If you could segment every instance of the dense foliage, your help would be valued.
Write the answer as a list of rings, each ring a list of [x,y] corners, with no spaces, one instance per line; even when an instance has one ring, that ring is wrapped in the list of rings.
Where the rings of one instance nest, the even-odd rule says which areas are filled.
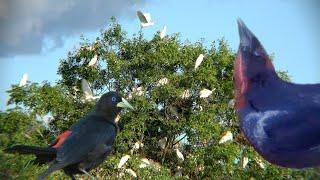
[[[37,167],[32,162],[34,156],[28,156],[5,154],[2,150],[7,147],[17,144],[24,144],[46,146],[55,138],[58,133],[67,130],[69,126],[80,118],[91,109],[95,102],[83,102],[83,93],[81,89],[81,79],[88,80],[95,95],[100,95],[111,90],[117,91],[128,100],[135,107],[134,111],[123,112],[119,124],[120,131],[116,140],[114,149],[106,161],[98,169],[91,171],[94,177],[107,179],[132,178],[129,173],[125,173],[125,169],[131,169],[136,172],[138,178],[149,179],[170,179],[174,178],[193,179],[289,179],[314,178],[318,176],[319,171],[314,169],[304,170],[296,170],[281,168],[270,164],[262,160],[263,165],[259,163],[260,157],[246,141],[239,130],[239,123],[232,106],[229,102],[233,97],[233,64],[236,54],[230,50],[223,39],[212,43],[211,47],[206,47],[200,42],[193,43],[187,42],[181,42],[179,35],[166,36],[162,40],[158,33],[150,40],[146,40],[141,30],[130,39],[113,18],[110,26],[93,42],[84,39],[80,48],[69,53],[67,58],[61,60],[58,72],[62,77],[55,85],[45,82],[40,84],[30,83],[22,87],[15,85],[9,91],[11,109],[0,112],[0,179],[32,179],[47,167]],[[233,140],[219,144],[219,140],[227,130],[233,133]],[[121,157],[126,154],[131,154],[130,158],[123,168],[118,169],[117,165]],[[141,158],[147,158],[156,163],[145,168],[140,168]],[[195,62],[200,53],[205,55],[204,59],[201,65],[195,70]],[[206,98],[200,98],[199,94],[202,89],[212,90],[212,94]],[[97,54],[99,59],[96,67],[89,67],[88,63]],[[186,159],[182,161],[177,158],[175,149],[179,149]],[[60,171],[50,176],[54,178],[68,178]],[[141,142],[145,145],[137,150],[132,150],[135,142]],[[248,166],[243,167],[243,161],[246,156],[249,160]],[[165,140],[164,148],[159,146],[159,140]],[[51,117],[47,124],[40,119]],[[182,97],[183,94],[187,95],[187,89],[191,97]],[[283,77],[288,78],[287,74],[282,72]]]

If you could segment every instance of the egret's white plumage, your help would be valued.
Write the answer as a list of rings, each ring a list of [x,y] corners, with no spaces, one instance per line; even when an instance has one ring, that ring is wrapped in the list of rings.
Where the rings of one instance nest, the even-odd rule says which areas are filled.
[[[143,87],[139,86],[141,87],[134,87],[132,88],[132,92],[129,93],[127,99],[130,99],[128,100],[132,99],[133,95],[134,94],[138,96],[143,96],[144,94],[144,92]]]
[[[233,133],[232,135],[231,131],[227,131],[221,138],[219,141],[219,144],[225,143],[225,142],[233,140]]]
[[[167,137],[163,137],[165,138],[161,138],[158,142],[158,144],[161,149],[165,149],[165,148],[167,141]]]
[[[255,160],[257,164],[258,164],[260,168],[265,169],[265,166],[261,159],[260,159],[256,157]]]
[[[142,142],[138,141],[136,142],[135,143],[130,151],[131,153],[132,155],[133,153],[133,152],[138,150],[144,146],[144,144]]]
[[[95,67],[97,63],[98,59],[98,55],[94,55],[94,57],[92,58],[88,64],[89,67]]]
[[[117,167],[120,168],[127,162],[130,157],[130,155],[126,155],[122,157],[119,162]]]
[[[249,161],[249,158],[245,156],[244,156],[242,160],[242,168],[246,168],[247,165]]]
[[[202,54],[200,54],[196,60],[195,65],[195,67],[193,68],[197,69],[200,65],[202,62],[204,58],[204,55]]]
[[[228,107],[230,108],[234,108],[235,103],[235,99],[231,99],[228,103]]]
[[[125,172],[134,177],[135,178],[137,178],[137,174],[131,169],[125,169]]]
[[[149,166],[154,168],[158,170],[162,169],[161,168],[161,165],[157,162],[156,162],[151,159],[143,158],[142,157],[141,162],[139,166],[139,168],[144,168],[149,167]]]
[[[139,168],[144,168],[150,166],[151,163],[150,162],[147,158],[143,158],[142,157],[141,162],[139,166]]]
[[[144,13],[140,11],[137,11],[138,19],[139,17],[141,27],[148,27],[154,25],[154,22],[151,21],[151,14],[149,13]]]
[[[200,91],[200,98],[205,98],[209,97],[212,93],[212,90],[206,89],[204,89]]]
[[[165,77],[166,78],[162,78],[158,81],[156,86],[161,86],[165,85],[169,83],[169,79]]]
[[[160,38],[163,39],[166,35],[167,30],[167,26],[164,26],[162,30],[160,32]]]
[[[175,149],[177,157],[180,161],[184,161],[184,156],[183,155],[178,148],[176,149]]]
[[[182,93],[181,98],[186,99],[190,97],[191,95],[190,90],[188,89],[186,90]]]
[[[23,75],[23,76],[21,80],[20,81],[19,86],[21,87],[26,85],[28,80],[28,74],[26,73],[24,74]]]

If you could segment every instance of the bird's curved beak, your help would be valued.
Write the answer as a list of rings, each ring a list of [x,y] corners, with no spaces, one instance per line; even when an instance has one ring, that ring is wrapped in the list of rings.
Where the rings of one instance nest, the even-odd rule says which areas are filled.
[[[123,98],[121,99],[123,100],[116,105],[117,107],[126,108],[133,110],[134,110],[134,108],[128,101]]]

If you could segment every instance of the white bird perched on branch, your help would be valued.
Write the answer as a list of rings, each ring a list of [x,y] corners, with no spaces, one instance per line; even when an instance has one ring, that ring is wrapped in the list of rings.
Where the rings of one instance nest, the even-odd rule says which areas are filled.
[[[144,144],[142,142],[138,141],[136,142],[135,143],[130,151],[131,153],[132,155],[134,151],[138,150],[144,146]]]
[[[202,62],[204,58],[204,55],[202,54],[200,54],[196,60],[194,69],[196,70],[200,65]]]
[[[165,148],[167,141],[167,137],[165,137],[161,139],[158,141],[158,144],[161,149],[165,149]]]
[[[130,155],[126,155],[122,157],[119,162],[117,167],[120,168],[127,162],[130,157]]]
[[[256,157],[255,160],[260,167],[261,169],[265,169],[265,166],[261,159],[260,159]]]
[[[97,63],[98,59],[98,55],[97,54],[95,55],[94,56],[90,61],[88,64],[88,67],[95,67]]]
[[[186,99],[190,97],[191,95],[190,90],[188,89],[186,90],[182,93],[181,98]]]
[[[183,162],[184,160],[184,156],[183,155],[178,148],[176,150],[175,148],[176,154],[178,159]]]
[[[159,35],[162,40],[166,35],[167,30],[167,26],[164,26],[162,30],[160,31],[160,35]]]
[[[230,108],[234,108],[235,103],[235,99],[231,99],[228,103],[228,107]]]
[[[141,27],[143,28],[151,26],[155,25],[153,24],[155,23],[151,21],[151,14],[149,13],[144,13],[140,11],[137,11],[138,19],[139,17]]]
[[[82,79],[81,82],[83,93],[84,91],[85,99],[86,101],[90,101],[95,100],[100,98],[100,96],[93,96],[93,94],[88,82],[86,81],[88,80]]]
[[[28,78],[28,74],[26,73],[24,74],[23,75],[23,76],[21,80],[20,79],[19,87],[25,86],[27,84]]]
[[[137,174],[131,169],[125,169],[125,172],[129,174],[135,178],[137,178]]]
[[[163,78],[162,78],[158,81],[156,86],[161,86],[165,85],[169,83],[169,79],[165,77]]]
[[[233,133],[232,135],[231,131],[227,131],[221,138],[219,141],[219,144],[225,143],[225,142],[233,140]]]
[[[249,158],[245,156],[244,156],[242,160],[242,168],[246,168],[247,165],[249,161]]]
[[[204,89],[200,91],[200,98],[205,98],[209,97],[212,93],[212,90],[206,89]]]

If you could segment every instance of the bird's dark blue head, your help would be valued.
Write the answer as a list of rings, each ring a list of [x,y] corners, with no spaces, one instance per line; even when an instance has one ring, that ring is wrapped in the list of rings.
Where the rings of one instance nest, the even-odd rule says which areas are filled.
[[[116,92],[109,92],[103,95],[102,95],[98,102],[96,104],[95,108],[95,112],[97,112],[103,114],[109,118],[115,118],[120,112],[123,108],[134,109],[129,103]]]

